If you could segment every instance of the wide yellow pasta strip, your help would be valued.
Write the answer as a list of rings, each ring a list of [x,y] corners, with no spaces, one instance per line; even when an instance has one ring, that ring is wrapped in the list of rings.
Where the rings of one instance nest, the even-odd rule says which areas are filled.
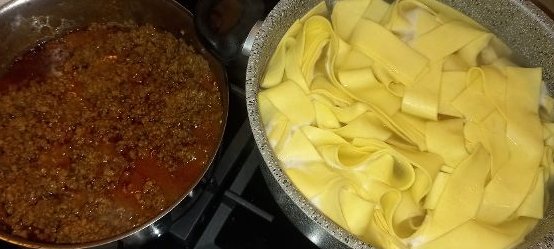
[[[473,154],[460,164],[450,176],[433,211],[427,215],[421,230],[417,231],[415,235],[420,241],[431,241],[447,233],[473,218],[479,208],[480,201],[483,195],[485,182],[489,172],[490,155],[480,146]]]
[[[345,55],[344,59],[341,63],[337,63],[333,66],[337,67],[337,70],[352,70],[365,68],[370,67],[372,66],[374,62],[366,55],[362,53],[357,49],[353,48],[354,49],[349,50],[347,54]]]
[[[345,40],[349,40],[352,33],[354,29],[364,14],[369,4],[374,1],[360,0],[354,0],[350,1],[337,1],[334,7],[334,10],[331,17],[333,27],[336,32],[338,36]]]
[[[392,9],[390,4],[385,1],[386,0],[371,0],[369,4],[365,10],[363,17],[363,18],[371,20],[377,23],[380,23],[390,11]]]
[[[401,194],[401,198],[397,208],[393,216],[393,228],[397,237],[402,238],[406,238],[411,236],[416,230],[420,226],[425,214],[423,207],[416,202],[408,191],[402,191]]]
[[[312,81],[311,88],[311,94],[317,94],[322,95],[332,102],[334,106],[341,107],[345,107],[350,105],[354,103],[354,100],[347,95],[347,94],[340,90],[335,87],[326,77],[318,76]]]
[[[489,115],[495,108],[494,104],[484,91],[484,85],[486,85],[486,81],[481,68],[474,67],[468,71],[466,80],[467,82],[467,88],[462,92],[453,100],[452,105],[455,108],[468,120],[479,122]]]
[[[315,113],[313,105],[309,98],[302,90],[299,86],[291,81],[286,81],[275,87],[268,89],[265,94],[269,101],[282,113],[289,118],[289,120],[295,124],[311,124],[315,118]]]
[[[493,176],[502,168],[508,163],[512,156],[510,152],[509,144],[509,140],[506,136],[506,119],[498,111],[494,111],[496,112],[491,113],[488,117],[484,119],[479,128],[480,134],[480,138],[479,142],[488,150],[491,155],[492,159],[491,170],[491,176]]]
[[[498,226],[493,227],[482,224],[476,221],[468,221],[450,233],[438,238],[437,239],[425,244],[420,244],[416,243],[412,248],[419,249],[436,249],[441,248],[456,249],[479,248],[512,248],[516,245],[522,242],[524,238],[521,235],[529,232],[537,223],[537,219],[525,218],[523,219],[514,221]]]
[[[392,135],[391,131],[385,128],[383,124],[374,113],[366,113],[361,115],[357,118],[351,122],[344,126],[333,131],[337,134],[347,139],[362,138],[372,138],[377,139],[383,141],[388,139]]]
[[[479,219],[493,224],[498,224],[509,218],[519,207],[532,186],[542,157],[544,144],[541,123],[538,116],[538,104],[540,92],[541,76],[541,71],[537,69],[527,69],[510,67],[506,69],[507,79],[507,94],[506,99],[519,101],[507,101],[507,127],[506,136],[510,141],[508,145],[511,156],[510,160],[493,176],[486,189],[478,216]]]
[[[352,190],[346,189],[341,192],[339,198],[339,202],[341,203],[341,207],[342,215],[344,215],[347,226],[352,233],[356,235],[361,236],[367,231],[369,224],[369,220],[366,218],[372,216],[376,205],[375,203],[365,200]]]
[[[411,1],[416,1],[433,10],[436,14],[438,19],[443,20],[443,22],[456,21],[464,22],[474,28],[480,30],[486,30],[485,28],[474,20],[460,12],[438,1],[434,0],[408,0]]]
[[[291,136],[288,140],[286,145],[280,150],[276,151],[277,157],[282,161],[286,163],[292,162],[295,163],[302,162],[306,162],[323,161],[322,157],[321,157],[316,149],[311,143],[306,136],[301,130],[296,130]]]
[[[297,20],[289,29],[285,34],[283,39],[279,43],[275,52],[276,56],[272,56],[268,64],[269,71],[267,70],[261,83],[261,87],[268,88],[272,87],[282,82],[284,74],[287,59],[286,52],[297,44],[294,38],[299,31],[303,25]]]
[[[544,208],[544,203],[545,199],[544,197],[545,187],[544,168],[537,168],[537,173],[531,188],[528,194],[523,201],[520,207],[517,209],[516,214],[517,217],[529,217],[539,219],[543,218]]]
[[[403,41],[410,41],[438,27],[441,23],[437,17],[437,13],[418,1],[406,0],[408,1],[401,1],[396,3],[395,8],[392,9],[392,14],[389,19],[388,22],[383,25],[399,36]]]
[[[459,50],[471,42],[483,36],[491,36],[489,33],[476,29],[464,22],[453,21],[444,24],[421,36],[416,38],[409,42],[410,46],[420,53],[426,56],[432,62],[440,61],[447,56]]]
[[[450,119],[436,122],[428,122],[426,128],[426,141],[429,151],[439,155],[442,157],[446,165],[454,168],[469,155],[465,147],[465,143],[463,135],[463,119]]]
[[[314,16],[314,18],[307,19],[304,25],[304,30],[302,38],[304,42],[304,49],[302,57],[301,71],[308,85],[308,89],[314,77],[314,70],[317,61],[323,52],[324,47],[329,43],[334,34],[330,23],[324,17],[318,16]]]
[[[412,84],[427,68],[429,62],[427,58],[411,48],[397,37],[381,26],[373,21],[363,19],[359,21],[350,41],[353,46],[381,65],[399,82],[406,85]]]
[[[438,113],[440,114],[457,117],[462,117],[462,114],[452,106],[452,101],[465,89],[466,85],[466,79],[467,75],[465,71],[443,71],[441,81],[441,85],[440,89],[439,98]]]
[[[438,116],[438,111],[440,99],[439,96],[442,77],[442,68],[443,60],[430,64],[430,69],[413,84],[407,88],[402,100],[402,112],[426,119],[437,120]]]

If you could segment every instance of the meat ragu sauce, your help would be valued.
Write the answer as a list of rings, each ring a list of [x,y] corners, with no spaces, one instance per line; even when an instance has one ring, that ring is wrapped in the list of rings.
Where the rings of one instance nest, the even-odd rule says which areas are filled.
[[[159,31],[150,26],[126,26],[95,24],[83,30],[74,31],[59,38],[42,44],[18,58],[0,82],[0,230],[31,240],[56,243],[77,243],[93,241],[113,236],[139,226],[176,201],[194,182],[216,148],[220,134],[223,109],[217,84],[206,60],[190,46],[166,32]]]

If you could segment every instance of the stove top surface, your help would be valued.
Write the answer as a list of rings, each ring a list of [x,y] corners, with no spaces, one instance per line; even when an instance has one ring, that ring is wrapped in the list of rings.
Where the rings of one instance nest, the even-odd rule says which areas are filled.
[[[239,73],[234,65],[228,63],[227,70],[229,75],[230,105],[228,122],[223,143],[218,156],[207,174],[191,195],[164,218],[164,232],[150,231],[157,236],[140,245],[123,240],[101,247],[114,249],[127,248],[219,248],[223,249],[276,248],[318,248],[308,239],[287,219],[274,200],[262,177],[259,167],[264,163],[255,145],[250,129],[246,111],[243,74]],[[243,0],[222,0],[220,10],[216,10],[212,26],[222,32],[229,29],[225,24],[238,17],[227,14],[225,11]],[[554,0],[532,0],[540,7],[551,14],[554,13]],[[264,0],[257,3],[262,5],[263,17],[271,10],[278,0]],[[179,0],[178,2],[194,13],[195,6],[198,0]],[[14,248],[14,247],[0,241],[0,248]],[[8,0],[0,0],[0,5],[4,4]]]

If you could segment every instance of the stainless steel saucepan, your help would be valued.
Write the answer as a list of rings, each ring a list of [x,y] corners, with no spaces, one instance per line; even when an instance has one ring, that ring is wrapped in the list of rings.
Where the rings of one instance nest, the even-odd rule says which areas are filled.
[[[228,86],[223,64],[208,52],[197,35],[192,14],[181,5],[172,0],[27,0],[14,0],[10,1],[0,0],[0,75],[5,72],[15,57],[42,41],[50,39],[73,29],[87,26],[92,23],[102,23],[113,22],[122,23],[151,24],[155,27],[169,32],[193,45],[208,61],[219,87],[224,112],[222,117],[223,121],[220,127],[218,145],[221,143],[227,117],[228,105]],[[122,239],[126,245],[137,245],[154,236],[159,236],[158,231],[167,227],[165,221],[169,212],[189,195],[194,187],[201,179],[211,164],[215,156],[215,151],[208,161],[199,172],[190,176],[192,183],[189,189],[183,189],[182,194],[172,205],[164,210],[158,215],[142,225],[122,234],[115,234],[109,238],[93,242],[77,244],[49,244],[32,241],[5,233],[0,230],[0,239],[20,246],[34,248],[78,248],[99,247]]]

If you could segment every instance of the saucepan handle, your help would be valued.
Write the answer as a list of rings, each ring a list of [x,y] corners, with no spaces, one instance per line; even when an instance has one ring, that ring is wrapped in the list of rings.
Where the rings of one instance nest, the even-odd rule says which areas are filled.
[[[224,64],[228,65],[244,56],[244,52],[249,52],[248,47],[251,46],[253,39],[247,39],[248,35],[252,33],[253,28],[258,21],[263,18],[265,8],[263,1],[257,0],[201,0],[196,4],[195,23],[198,33],[204,41],[206,45]]]

